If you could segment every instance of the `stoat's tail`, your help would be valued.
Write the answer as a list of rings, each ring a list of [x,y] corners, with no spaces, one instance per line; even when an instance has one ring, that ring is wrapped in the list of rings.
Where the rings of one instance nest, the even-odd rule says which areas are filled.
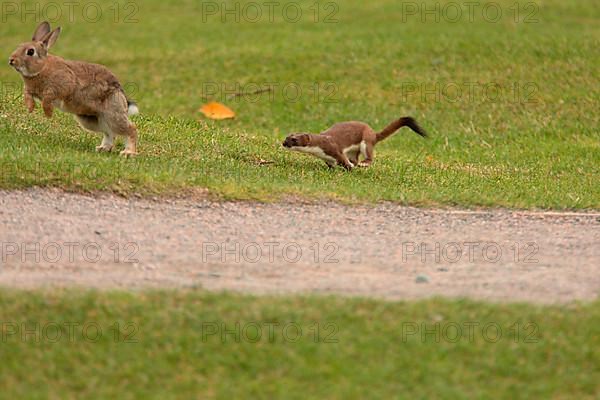
[[[139,113],[139,109],[137,105],[134,101],[128,100],[127,99],[128,109],[128,114],[129,116],[138,115]]]
[[[402,127],[407,126],[415,132],[423,137],[427,137],[427,134],[418,124],[412,117],[403,117],[393,122],[389,125],[383,130],[377,134],[377,142],[384,140],[393,134]]]

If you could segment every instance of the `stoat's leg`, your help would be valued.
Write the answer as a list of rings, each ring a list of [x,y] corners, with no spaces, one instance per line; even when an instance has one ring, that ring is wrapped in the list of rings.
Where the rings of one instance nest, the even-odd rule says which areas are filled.
[[[357,151],[351,154],[350,155],[349,160],[352,164],[356,166],[359,165],[359,157],[360,153],[361,152]]]
[[[360,167],[368,167],[372,164],[374,156],[374,145],[370,143],[365,143],[361,145],[361,152],[364,158],[364,160],[360,163],[359,164]]]
[[[349,161],[348,157],[343,153],[342,152],[338,152],[335,156],[336,159],[339,165],[343,166],[345,169],[349,171],[353,169],[355,165]]]

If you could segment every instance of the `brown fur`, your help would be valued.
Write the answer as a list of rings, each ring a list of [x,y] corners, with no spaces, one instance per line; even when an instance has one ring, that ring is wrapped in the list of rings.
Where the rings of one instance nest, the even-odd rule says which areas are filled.
[[[126,156],[137,154],[137,128],[128,118],[128,100],[117,78],[104,66],[85,62],[65,60],[59,57],[48,54],[48,51],[56,41],[61,31],[59,27],[52,32],[49,23],[45,22],[38,26],[31,42],[21,44],[10,57],[9,64],[20,73],[24,82],[24,99],[29,113],[34,111],[38,99],[47,118],[51,118],[55,107],[72,114],[83,128],[91,131],[104,133],[104,138],[101,145],[97,147],[97,151],[112,151],[115,135],[121,135],[127,138],[126,149],[120,153]]]
[[[308,153],[325,160],[330,167],[339,165],[349,170],[356,166],[369,167],[373,161],[375,145],[390,136],[402,127],[407,126],[423,137],[427,137],[426,133],[412,117],[404,117],[393,122],[377,134],[370,126],[362,122],[347,122],[336,124],[327,130],[318,135],[303,133],[289,135],[284,142],[283,146],[292,150]],[[359,163],[360,154],[365,159]]]

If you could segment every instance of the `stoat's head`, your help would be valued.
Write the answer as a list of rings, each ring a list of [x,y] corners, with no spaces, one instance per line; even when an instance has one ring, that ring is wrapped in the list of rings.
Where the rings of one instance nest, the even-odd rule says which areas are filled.
[[[310,143],[310,135],[305,133],[298,133],[296,134],[292,134],[287,137],[283,143],[284,147],[291,149],[298,147],[307,147]]]

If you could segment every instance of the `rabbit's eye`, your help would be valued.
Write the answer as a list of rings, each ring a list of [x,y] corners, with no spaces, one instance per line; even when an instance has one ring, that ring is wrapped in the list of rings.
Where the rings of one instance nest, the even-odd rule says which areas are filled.
[[[33,49],[28,49],[26,54],[29,56],[33,56],[35,54],[35,50]]]

